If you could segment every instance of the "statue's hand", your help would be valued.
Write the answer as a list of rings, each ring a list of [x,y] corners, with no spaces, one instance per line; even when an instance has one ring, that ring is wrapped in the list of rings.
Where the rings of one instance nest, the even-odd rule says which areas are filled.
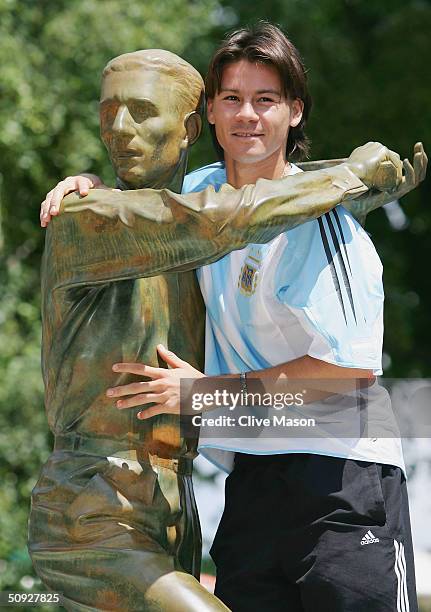
[[[139,197],[143,191],[149,192],[150,190],[127,190],[123,191],[102,186],[91,190],[85,198],[80,197],[77,192],[71,193],[64,197],[61,202],[60,211],[63,212],[73,213],[85,211],[91,211],[100,217],[105,217],[111,219],[119,219],[125,226],[133,226],[136,211],[138,213],[144,209],[146,213],[151,212],[145,207],[143,207]],[[168,208],[163,207],[162,212],[170,212]],[[145,218],[150,219],[150,214],[147,214]]]
[[[422,143],[420,142],[415,144],[413,154],[413,166],[407,158],[403,161],[404,174],[398,187],[391,195],[391,200],[399,199],[414,189],[425,179],[427,167],[428,159]]]
[[[399,186],[402,181],[402,164],[399,155],[378,142],[370,142],[355,149],[348,158],[346,164],[355,175],[370,189],[376,189],[380,191],[395,191]]]
[[[413,166],[408,159],[404,159],[403,164],[404,172],[401,181],[396,189],[392,191],[380,191],[372,190],[354,200],[345,203],[344,205],[363,226],[367,214],[373,210],[378,208],[392,201],[399,199],[419,185],[420,182],[425,179],[428,159],[421,142],[414,144]]]
[[[46,195],[45,200],[41,203],[40,216],[40,221],[41,227],[46,227],[50,221],[52,216],[57,216],[63,197],[72,192],[77,191],[81,197],[88,195],[90,189],[97,188],[101,189],[106,187],[98,176],[91,174],[81,174],[83,175],[70,176],[61,181],[50,191]]]

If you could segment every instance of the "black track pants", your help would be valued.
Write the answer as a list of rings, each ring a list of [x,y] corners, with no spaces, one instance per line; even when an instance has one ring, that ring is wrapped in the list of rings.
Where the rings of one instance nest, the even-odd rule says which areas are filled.
[[[237,454],[234,469],[226,481],[226,506],[211,552],[217,567],[216,594],[235,612],[417,612],[413,555],[405,477],[399,467],[309,454],[295,454],[260,456]]]

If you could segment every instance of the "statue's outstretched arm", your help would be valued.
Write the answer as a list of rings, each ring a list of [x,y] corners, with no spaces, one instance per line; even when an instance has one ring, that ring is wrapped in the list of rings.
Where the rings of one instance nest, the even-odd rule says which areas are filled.
[[[166,190],[109,191],[94,189],[84,199],[72,194],[64,198],[59,216],[52,220],[47,230],[44,259],[44,266],[50,268],[50,284],[53,289],[155,275],[165,271],[185,271],[213,262],[232,250],[242,248],[252,242],[267,242],[283,231],[322,214],[338,204],[368,189],[347,167],[340,166],[329,170],[299,174],[276,181],[259,180],[255,185],[248,185],[237,191],[226,184],[217,194],[211,186],[202,192],[183,195]]]
[[[356,155],[352,163],[314,172],[301,173],[274,181],[261,179],[254,185],[248,185],[238,190],[226,185],[217,194],[211,186],[202,192],[182,195],[166,190],[107,191],[93,189],[88,196],[82,199],[73,194],[65,198],[59,216],[50,224],[47,235],[45,263],[55,267],[52,288],[69,287],[130,278],[155,275],[164,271],[179,271],[188,270],[214,261],[234,249],[242,248],[249,243],[268,242],[281,232],[321,215],[337,205],[366,192],[371,185],[380,163],[386,159],[388,150],[384,146],[373,143],[360,148],[365,152]],[[358,170],[358,158],[364,166]],[[353,173],[353,168],[363,180]]]

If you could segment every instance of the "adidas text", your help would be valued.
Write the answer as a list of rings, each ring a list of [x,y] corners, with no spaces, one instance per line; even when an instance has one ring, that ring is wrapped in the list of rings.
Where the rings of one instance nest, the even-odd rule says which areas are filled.
[[[365,534],[361,540],[361,545],[363,545],[375,543],[379,543],[379,538],[375,537],[371,530],[367,530],[369,531]]]

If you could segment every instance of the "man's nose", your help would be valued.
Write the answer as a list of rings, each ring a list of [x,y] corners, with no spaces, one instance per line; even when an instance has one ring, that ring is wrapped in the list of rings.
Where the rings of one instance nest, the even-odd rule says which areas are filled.
[[[112,125],[112,131],[119,133],[130,133],[133,127],[134,122],[126,105],[122,103],[118,108],[114,121]]]
[[[237,116],[238,119],[244,121],[259,121],[259,116],[254,107],[253,103],[250,101],[243,101],[240,105],[238,109]]]

